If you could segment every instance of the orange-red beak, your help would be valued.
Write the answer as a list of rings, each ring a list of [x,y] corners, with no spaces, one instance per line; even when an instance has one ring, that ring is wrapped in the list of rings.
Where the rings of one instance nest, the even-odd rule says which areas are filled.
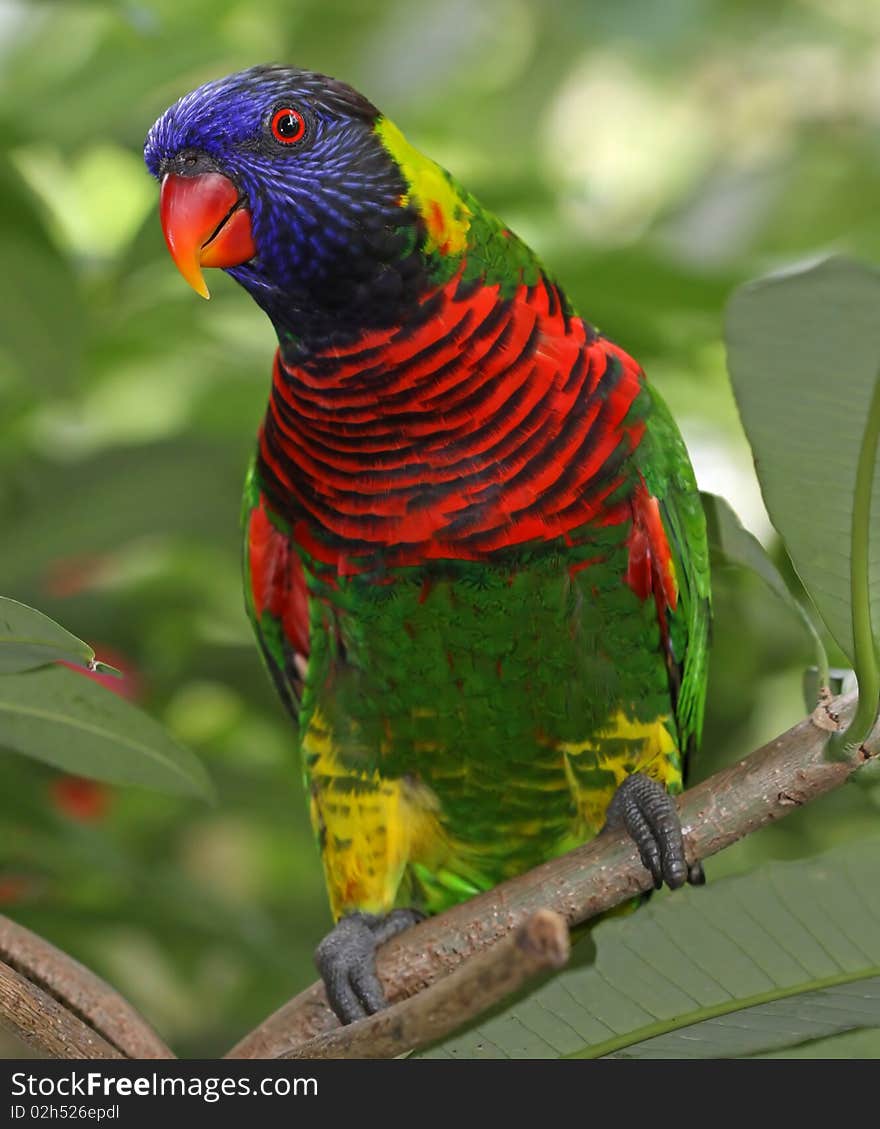
[[[212,172],[190,177],[169,173],[162,180],[160,198],[160,221],[171,256],[186,281],[205,299],[210,297],[202,272],[202,267],[232,267],[244,263],[256,254],[252,233],[250,212],[241,204],[238,190],[230,179],[219,173]]]

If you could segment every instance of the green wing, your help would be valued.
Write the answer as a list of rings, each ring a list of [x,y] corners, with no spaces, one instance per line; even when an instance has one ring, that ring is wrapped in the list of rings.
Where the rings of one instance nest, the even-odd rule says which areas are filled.
[[[711,613],[710,572],[705,519],[692,467],[682,437],[663,400],[653,388],[645,386],[651,403],[647,418],[645,436],[637,449],[635,460],[650,493],[657,498],[677,581],[678,597],[675,608],[667,611],[667,657],[681,749],[686,755],[699,741],[702,728],[707,679]]]
[[[308,597],[301,562],[283,522],[269,509],[262,494],[255,466],[252,463],[246,478],[242,513],[244,590],[246,611],[254,629],[264,663],[288,712],[295,724],[299,725],[299,707],[308,652]]]

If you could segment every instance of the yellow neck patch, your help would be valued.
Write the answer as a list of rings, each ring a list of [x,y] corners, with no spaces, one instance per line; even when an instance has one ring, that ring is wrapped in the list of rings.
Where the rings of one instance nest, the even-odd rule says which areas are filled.
[[[410,190],[402,199],[401,204],[413,203],[425,222],[427,237],[424,250],[428,253],[438,252],[445,255],[460,255],[466,248],[471,212],[445,171],[410,145],[396,125],[382,116],[375,127],[384,147],[400,166]]]

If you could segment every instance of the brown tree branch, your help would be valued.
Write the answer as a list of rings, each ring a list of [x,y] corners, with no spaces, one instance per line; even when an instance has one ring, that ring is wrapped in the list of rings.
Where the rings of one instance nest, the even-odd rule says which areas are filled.
[[[320,1035],[289,1051],[280,1057],[297,1059],[336,1058],[392,1058],[440,1039],[515,991],[530,978],[543,971],[560,968],[567,962],[570,947],[567,926],[560,915],[548,910],[537,910],[517,929],[418,994],[381,1013]]]
[[[322,985],[315,984],[269,1017],[230,1052],[229,1057],[326,1057],[331,1055],[385,1057],[434,1039],[476,1014],[524,978],[528,964],[510,956],[516,940],[499,941],[534,916],[546,921],[545,909],[574,926],[650,888],[650,877],[642,867],[631,842],[621,834],[608,834],[425,922],[389,942],[378,954],[378,970],[394,1007],[342,1031],[327,1005]],[[0,975],[0,1022],[29,1044],[57,1057],[173,1057],[170,1051],[124,999],[76,961],[0,915]],[[880,750],[880,725],[863,745],[841,760],[830,760],[824,747],[839,715],[845,723],[854,711],[855,696],[835,700],[758,751],[687,792],[679,801],[689,862],[704,858],[838,786]]]
[[[34,1029],[29,1036],[19,1035],[29,1044],[62,1057],[174,1058],[173,1054],[147,1023],[121,995],[84,966],[43,939],[0,914],[0,960],[5,961],[8,970],[35,989],[30,995],[22,996],[21,985],[7,976],[5,982],[9,990],[0,995],[0,1021],[18,1033],[17,1025],[24,1023],[27,1030],[32,1017],[29,1009],[39,1000],[50,998],[52,1022],[60,1022],[71,1039],[78,1026],[90,1031],[96,1047],[108,1045],[113,1054],[95,1053],[70,1056],[34,1041],[40,1033]],[[84,1047],[84,1035],[72,1045]],[[51,1027],[48,1014],[44,1020],[44,1028]],[[62,1010],[68,1018],[56,1019]]]
[[[52,1057],[78,1059],[119,1059],[124,1057],[117,1049],[55,999],[6,964],[0,961],[0,1024],[24,1042]]]
[[[542,907],[558,912],[570,927],[587,920],[650,888],[652,880],[641,864],[632,842],[621,833],[606,835],[422,923],[388,942],[378,953],[377,969],[392,1004],[418,993],[494,943]],[[844,760],[829,760],[824,747],[838,717],[845,723],[854,713],[855,694],[836,699],[746,758],[696,786],[678,799],[689,863],[703,859],[842,784],[865,761],[880,752],[880,726],[876,726],[868,741]],[[271,1058],[294,1054],[303,1044],[340,1026],[327,1005],[323,984],[317,983],[284,1005],[230,1050],[228,1058]],[[383,1014],[383,1022],[394,1023],[400,1004]],[[361,1023],[378,1025],[376,1016]]]

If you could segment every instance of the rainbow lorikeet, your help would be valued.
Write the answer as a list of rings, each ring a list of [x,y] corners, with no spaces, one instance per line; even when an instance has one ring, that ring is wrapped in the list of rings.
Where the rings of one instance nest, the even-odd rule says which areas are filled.
[[[161,220],[171,254],[186,279],[207,298],[201,267],[224,267],[271,318],[278,338],[269,402],[244,500],[246,602],[266,664],[294,722],[336,926],[316,954],[332,1005],[344,1021],[378,1009],[384,1001],[374,968],[375,947],[395,931],[582,843],[610,824],[627,826],[657,884],[702,880],[700,867],[688,868],[671,794],[681,790],[686,755],[700,735],[706,682],[710,582],[704,520],[687,452],[668,410],[635,361],[581,318],[526,244],[442,169],[416,150],[365,97],[333,78],[283,66],[262,66],[208,84],[181,98],[151,128],[145,150],[147,166],[161,182]]]

